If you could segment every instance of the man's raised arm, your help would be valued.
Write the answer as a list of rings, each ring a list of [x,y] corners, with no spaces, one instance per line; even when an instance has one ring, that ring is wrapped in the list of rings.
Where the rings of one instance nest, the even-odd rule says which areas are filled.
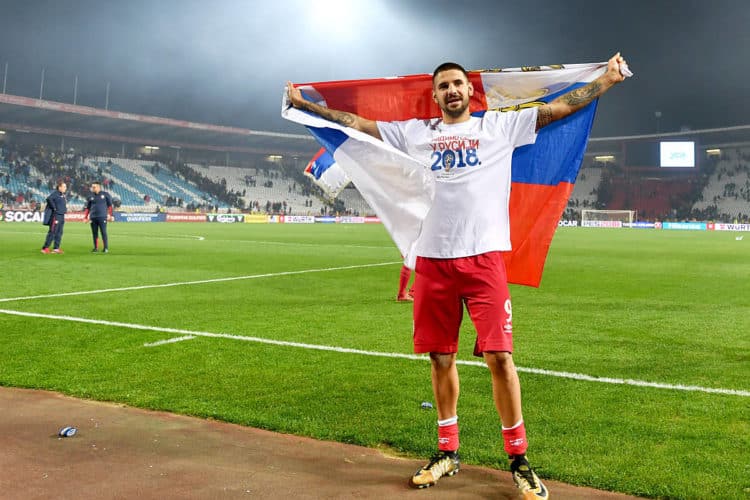
[[[537,118],[537,131],[552,122],[563,118],[581,109],[603,94],[616,84],[623,81],[625,71],[621,71],[621,66],[627,68],[626,62],[619,52],[608,61],[607,71],[594,81],[584,86],[562,95],[545,105],[539,107]]]
[[[382,140],[376,121],[364,118],[352,113],[330,109],[306,100],[302,95],[300,90],[294,86],[291,82],[287,82],[287,92],[289,100],[293,107],[311,112],[320,116],[326,119],[357,130],[367,134],[377,139]]]

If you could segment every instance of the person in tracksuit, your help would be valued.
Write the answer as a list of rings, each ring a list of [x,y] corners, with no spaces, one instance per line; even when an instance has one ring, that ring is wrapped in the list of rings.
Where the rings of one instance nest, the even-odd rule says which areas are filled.
[[[56,189],[46,199],[47,204],[44,222],[49,228],[44,244],[41,250],[42,253],[47,254],[51,253],[62,254],[63,250],[60,247],[67,208],[66,197],[67,185],[63,180],[58,180]],[[52,252],[49,247],[53,244]]]
[[[91,193],[87,199],[84,216],[84,222],[90,221],[93,239],[93,247],[92,252],[98,252],[98,236],[100,232],[103,244],[103,253],[108,253],[108,245],[107,222],[113,220],[112,212],[113,208],[112,199],[109,193],[102,190],[100,182],[92,182],[90,189]]]

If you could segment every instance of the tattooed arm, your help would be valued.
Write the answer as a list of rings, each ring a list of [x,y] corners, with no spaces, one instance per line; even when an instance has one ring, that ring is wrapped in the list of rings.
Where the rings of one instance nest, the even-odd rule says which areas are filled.
[[[552,122],[563,118],[581,109],[610,89],[614,85],[623,81],[624,77],[620,71],[620,65],[626,63],[618,51],[608,62],[607,72],[592,82],[584,86],[562,95],[549,103],[538,108],[537,123],[536,127],[537,131]]]
[[[287,82],[287,88],[288,98],[293,107],[311,112],[318,115],[323,118],[360,131],[365,133],[377,139],[382,140],[376,121],[366,119],[355,114],[331,109],[306,100],[302,95],[300,90],[294,86],[291,82]]]

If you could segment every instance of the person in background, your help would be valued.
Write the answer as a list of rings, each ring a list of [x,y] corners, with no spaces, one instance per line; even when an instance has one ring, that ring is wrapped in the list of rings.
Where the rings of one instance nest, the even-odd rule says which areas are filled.
[[[108,253],[108,243],[107,222],[113,220],[112,212],[113,208],[112,198],[108,192],[102,190],[100,182],[93,182],[90,187],[91,193],[87,199],[85,207],[84,218],[84,222],[90,222],[93,240],[93,247],[92,252],[98,252],[99,232],[101,234],[103,245],[102,253]]]
[[[414,298],[413,295],[413,286],[407,290],[407,289],[412,272],[407,266],[403,265],[400,272],[399,282],[399,286],[396,300],[400,302],[413,302]]]
[[[67,184],[62,180],[58,180],[56,184],[56,188],[46,199],[47,205],[44,216],[44,224],[50,226],[40,253],[47,254],[53,253],[58,254],[64,253],[60,247],[62,238],[65,219],[65,215],[67,211],[67,202],[66,198]],[[50,252],[50,245],[54,246]]]

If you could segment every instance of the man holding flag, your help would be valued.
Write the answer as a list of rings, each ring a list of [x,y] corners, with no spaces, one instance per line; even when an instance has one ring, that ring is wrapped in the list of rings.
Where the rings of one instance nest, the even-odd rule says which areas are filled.
[[[584,108],[624,78],[628,71],[625,61],[618,52],[607,63],[606,68],[598,78],[547,103],[508,112],[489,111],[479,116],[471,114],[470,102],[476,90],[467,72],[456,63],[443,63],[432,74],[432,99],[440,108],[440,117],[390,122],[371,120],[353,113],[331,109],[309,101],[289,82],[286,95],[291,106],[373,137],[419,161],[434,179],[434,197],[423,221],[413,248],[416,261],[414,316],[414,351],[430,354],[432,383],[438,413],[438,453],[409,480],[414,488],[432,487],[442,476],[453,476],[459,469],[459,436],[457,410],[459,383],[456,361],[459,329],[465,304],[477,331],[474,354],[483,357],[491,372],[494,401],[502,423],[502,434],[514,481],[526,498],[548,498],[547,490],[530,466],[526,457],[527,443],[522,411],[520,383],[512,357],[512,311],[503,253],[511,250],[509,207],[511,179],[511,159],[516,148],[535,143],[539,130]]]

